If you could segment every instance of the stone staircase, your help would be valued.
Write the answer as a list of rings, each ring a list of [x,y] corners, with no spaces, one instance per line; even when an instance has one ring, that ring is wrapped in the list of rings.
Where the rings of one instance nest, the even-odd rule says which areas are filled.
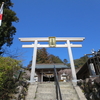
[[[56,100],[55,87],[54,83],[52,82],[48,83],[46,82],[41,83],[43,84],[38,84],[37,91],[36,92],[35,99],[33,100]]]
[[[60,86],[60,88],[62,96],[62,100],[79,100],[78,96],[71,82],[59,82]]]
[[[56,92],[54,82],[49,82],[51,83],[47,82],[42,82],[44,83],[38,83],[37,90],[36,91],[34,100],[56,100]],[[60,87],[62,96],[62,100],[79,100],[79,99],[75,90],[73,87],[72,83],[70,82],[60,82]]]

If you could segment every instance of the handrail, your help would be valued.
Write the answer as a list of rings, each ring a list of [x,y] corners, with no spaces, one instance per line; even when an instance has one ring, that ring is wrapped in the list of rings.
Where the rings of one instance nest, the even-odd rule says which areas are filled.
[[[55,82],[56,94],[56,100],[62,100],[62,97],[59,84],[57,74],[57,72],[54,64],[54,76]]]

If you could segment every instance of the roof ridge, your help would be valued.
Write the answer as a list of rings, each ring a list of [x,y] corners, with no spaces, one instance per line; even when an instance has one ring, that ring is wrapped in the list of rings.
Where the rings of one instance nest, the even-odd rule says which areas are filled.
[[[38,65],[65,65],[63,63],[59,63],[55,64],[56,63],[52,64],[45,64],[41,63],[43,64],[35,64]]]

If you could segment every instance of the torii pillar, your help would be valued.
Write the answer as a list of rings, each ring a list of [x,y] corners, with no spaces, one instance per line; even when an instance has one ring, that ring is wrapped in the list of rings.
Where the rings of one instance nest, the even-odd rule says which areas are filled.
[[[72,53],[71,48],[72,47],[82,47],[82,45],[80,44],[72,44],[69,42],[80,42],[84,40],[86,38],[82,37],[78,38],[80,37],[57,37],[55,38],[57,42],[67,42],[64,44],[57,44],[53,47],[61,47],[59,48],[63,47],[61,48],[66,47],[64,48],[68,47],[68,51],[70,62],[70,64],[72,72],[72,78],[73,80],[71,81],[76,82],[77,80],[76,75],[74,62]],[[34,83],[34,78],[35,72],[36,62],[37,48],[42,48],[46,47],[47,48],[51,46],[48,44],[38,44],[38,42],[48,42],[50,38],[51,37],[47,38],[49,37],[40,38],[42,37],[38,38],[20,38],[18,39],[22,42],[34,42],[34,44],[28,45],[22,45],[23,48],[34,48],[33,57],[32,62],[32,66],[30,79],[30,83]],[[54,40],[50,40],[54,42],[56,41]]]
[[[70,42],[71,41],[67,40],[68,47],[68,51],[70,62],[70,64],[72,72],[73,80],[76,81],[77,80],[76,75],[75,67],[73,57],[71,48],[70,43]]]
[[[35,39],[34,48],[32,61],[32,67],[31,71],[30,82],[33,83],[34,81],[35,70],[36,62],[37,50],[37,45],[38,41],[36,40]]]

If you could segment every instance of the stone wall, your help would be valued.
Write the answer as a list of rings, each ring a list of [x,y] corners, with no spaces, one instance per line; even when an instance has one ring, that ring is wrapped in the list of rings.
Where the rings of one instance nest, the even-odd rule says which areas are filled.
[[[30,84],[26,81],[18,81],[17,83],[18,85],[15,90],[12,94],[9,94],[9,100],[25,100],[25,96],[27,95],[28,85]]]
[[[98,76],[87,78],[85,80],[81,80],[81,78],[77,83],[80,87],[84,93],[85,97],[86,95],[87,100],[100,100],[100,75],[98,75]]]

